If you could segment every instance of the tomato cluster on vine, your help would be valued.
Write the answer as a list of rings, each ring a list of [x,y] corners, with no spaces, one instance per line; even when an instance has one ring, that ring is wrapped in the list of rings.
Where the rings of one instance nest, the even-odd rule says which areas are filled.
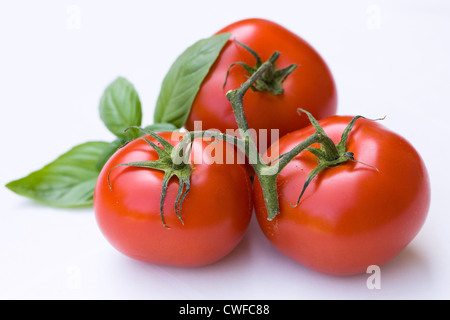
[[[172,173],[171,165],[151,171],[140,165],[114,170],[111,190],[106,184],[106,175],[121,162],[158,160],[162,154],[143,141],[129,143],[107,162],[99,178],[94,203],[98,222],[105,235],[118,250],[136,259],[164,264],[188,266],[209,264],[220,259],[230,252],[244,236],[254,207],[257,220],[264,234],[279,251],[303,265],[327,274],[344,275],[364,272],[371,265],[381,265],[392,259],[412,240],[422,227],[428,211],[430,194],[427,172],[421,157],[405,139],[372,120],[337,115],[337,96],[335,82],[328,66],[315,49],[298,36],[278,24],[263,19],[250,19],[237,22],[219,31],[216,35],[230,34],[201,83],[182,124],[190,132],[195,132],[195,122],[200,120],[203,128],[214,128],[223,133],[238,128],[240,136],[229,139],[228,135],[216,136],[225,149],[226,143],[241,142],[240,152],[249,158],[251,151],[258,151],[257,160],[251,163],[255,177],[253,188],[244,164],[194,164],[188,156],[186,165],[191,169],[189,191],[180,184],[182,173]],[[191,144],[190,152],[204,152],[205,136],[201,136]],[[159,191],[168,172],[180,178],[171,180],[163,191],[164,201],[160,202]],[[171,113],[159,104],[157,108],[157,119],[170,119]],[[269,150],[258,148],[254,140],[269,138]],[[181,214],[177,219],[177,205],[182,191],[186,191]],[[169,227],[161,225],[160,216],[166,219]],[[300,107],[309,117],[297,115]],[[271,139],[273,130],[277,131],[279,139]],[[247,135],[248,129],[253,129],[257,136]],[[266,170],[275,168],[270,175]],[[224,151],[224,158],[231,156]]]
[[[157,264],[191,267],[213,264],[234,250],[246,233],[253,214],[264,234],[274,247],[288,257],[313,270],[334,275],[349,275],[365,272],[368,266],[385,264],[399,254],[415,237],[424,225],[430,205],[430,186],[426,166],[416,149],[403,137],[374,120],[358,115],[338,115],[336,83],[327,63],[308,42],[279,24],[263,19],[246,19],[229,25],[208,38],[200,40],[188,48],[176,59],[163,80],[154,111],[154,124],[142,128],[142,105],[134,86],[121,76],[106,88],[100,101],[100,117],[116,139],[111,142],[89,142],[75,147],[42,169],[7,185],[12,191],[50,205],[66,207],[93,205],[97,222],[101,231],[114,248],[131,258]],[[70,179],[60,173],[70,171]],[[262,139],[268,142],[266,146],[259,144]]]

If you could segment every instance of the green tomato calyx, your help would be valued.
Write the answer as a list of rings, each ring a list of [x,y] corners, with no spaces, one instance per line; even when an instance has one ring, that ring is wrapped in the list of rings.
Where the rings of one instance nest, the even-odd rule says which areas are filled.
[[[364,163],[359,161],[355,160],[353,152],[347,151],[347,141],[350,133],[356,121],[360,118],[368,119],[359,115],[354,117],[343,131],[340,142],[335,145],[333,141],[329,138],[317,120],[307,111],[302,109],[298,109],[299,114],[302,112],[307,114],[313,127],[316,131],[315,135],[317,135],[321,144],[321,148],[309,147],[304,149],[315,155],[318,159],[318,165],[309,174],[305,182],[300,195],[295,205],[291,205],[294,207],[298,205],[303,195],[311,181],[324,169],[334,167],[344,163],[350,160],[356,162],[366,165],[378,171],[376,167]],[[369,120],[373,121],[384,120],[384,118]]]
[[[251,89],[253,91],[262,91],[267,92],[274,95],[280,95],[284,93],[283,84],[289,75],[297,68],[297,64],[293,64],[285,68],[281,69],[277,69],[273,63],[271,68],[267,68],[267,70],[252,84]],[[252,49],[248,46],[234,39],[234,41],[245,49],[254,57],[256,61],[256,65],[253,67],[243,62],[236,62],[231,64],[228,68],[226,75],[225,81],[222,87],[225,87],[229,74],[230,70],[233,66],[238,65],[245,69],[249,76],[251,76],[260,68],[263,63],[261,59],[257,53]],[[279,54],[277,51],[275,60],[278,58]]]
[[[174,163],[172,156],[173,151],[175,148],[166,140],[153,131],[137,127],[133,127],[139,130],[155,139],[160,143],[162,147],[159,146],[150,140],[144,137],[138,138],[143,140],[148,144],[157,152],[159,159],[154,161],[139,161],[121,164],[116,166],[111,169],[108,175],[108,184],[111,190],[113,191],[110,180],[110,175],[113,170],[118,167],[123,166],[143,168],[154,169],[159,170],[164,172],[164,177],[162,183],[162,187],[160,205],[160,211],[162,223],[165,229],[169,229],[164,218],[163,208],[169,182],[173,176],[178,178],[179,185],[175,205],[175,211],[178,218],[183,225],[184,223],[181,214],[182,203],[190,190],[190,178],[192,170],[189,164],[185,162],[178,163]]]

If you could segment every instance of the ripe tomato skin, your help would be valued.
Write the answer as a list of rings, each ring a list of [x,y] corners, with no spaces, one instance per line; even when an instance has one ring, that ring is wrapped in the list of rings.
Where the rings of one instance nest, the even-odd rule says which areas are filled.
[[[111,173],[110,178],[112,190],[110,190],[107,180],[108,172],[116,165],[129,162],[157,160],[159,155],[142,139],[136,139],[121,149],[106,163],[99,176],[94,195],[94,207],[97,223],[104,236],[117,250],[134,259],[157,264],[190,267],[206,265],[217,261],[232,251],[242,239],[250,221],[253,207],[251,183],[244,166],[236,164],[205,164],[211,159],[207,152],[203,152],[203,164],[195,164],[191,177],[191,188],[182,205],[183,225],[176,215],[174,207],[178,188],[178,180],[175,176],[170,180],[164,204],[164,218],[169,229],[164,228],[160,214],[160,199],[164,172],[150,169],[127,167],[117,167]],[[194,141],[192,154],[200,155],[209,144],[198,139]],[[171,132],[159,134],[174,145],[179,140],[171,139]],[[152,137],[145,137],[157,143]]]
[[[217,129],[225,133],[227,129],[237,129],[232,107],[226,96],[227,91],[239,88],[241,84],[248,79],[248,75],[242,66],[235,65],[230,71],[225,87],[223,87],[228,67],[234,62],[244,62],[250,66],[256,66],[255,58],[245,49],[234,41],[235,39],[253,49],[260,57],[263,62],[268,60],[275,51],[282,53],[276,63],[276,67],[281,69],[295,63],[299,66],[284,82],[284,93],[276,96],[266,92],[254,92],[249,89],[244,98],[244,108],[250,128],[259,133],[259,129],[268,129],[268,148],[275,140],[270,140],[272,129],[278,129],[280,137],[287,133],[309,125],[308,120],[298,116],[297,109],[301,107],[311,112],[313,116],[319,119],[335,114],[337,107],[337,94],[334,79],[328,67],[317,51],[301,38],[283,27],[271,21],[260,19],[248,19],[233,23],[216,33],[232,33],[230,39],[225,45],[218,58],[211,68],[209,73],[203,82],[193,103],[191,111],[185,126],[190,131],[194,130],[194,121],[202,121],[203,129]],[[263,145],[260,150],[265,152]]]
[[[348,275],[366,272],[368,266],[375,265],[380,266],[393,258],[412,241],[423,225],[428,212],[430,201],[430,191],[429,180],[426,168],[419,154],[405,139],[374,122],[358,119],[349,137],[346,151],[354,152],[356,160],[375,166],[379,171],[359,163],[350,161],[336,167],[325,169],[312,181],[297,207],[292,207],[296,202],[308,174],[317,164],[316,158],[310,152],[302,152],[282,170],[277,181],[280,205],[280,213],[273,221],[268,221],[259,181],[255,185],[255,210],[258,221],[265,235],[278,250],[299,263],[319,272],[335,275]],[[319,122],[333,141],[339,142],[342,131],[352,118],[348,117],[333,116]],[[280,153],[287,151],[314,132],[311,126],[291,133],[280,139],[279,144]]]

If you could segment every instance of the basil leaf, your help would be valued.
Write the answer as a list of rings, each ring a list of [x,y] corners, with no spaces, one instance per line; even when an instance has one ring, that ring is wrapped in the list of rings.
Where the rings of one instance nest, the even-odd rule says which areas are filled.
[[[102,154],[100,155],[96,164],[96,167],[98,171],[100,171],[112,155],[121,147],[130,141],[132,141],[124,138],[117,138],[117,139],[110,143],[108,145],[104,150]]]
[[[154,115],[154,123],[170,123],[180,128],[184,125],[191,109],[192,104],[199,89],[211,66],[215,62],[223,47],[230,37],[230,32],[213,36],[209,38],[200,40],[185,50],[176,60],[163,80],[161,90],[158,98]]]
[[[118,137],[125,137],[125,129],[132,126],[140,126],[142,121],[142,112],[141,103],[137,92],[134,87],[129,81],[122,77],[119,77],[106,88],[100,100],[99,110],[101,118],[109,130]]]
[[[99,159],[109,145],[107,142],[88,142],[77,146],[72,149],[41,169],[32,173],[24,178],[10,182],[5,186],[12,191],[18,194],[38,201],[48,205],[59,207],[72,207],[89,206],[93,204],[93,197],[95,185],[100,171],[96,166]]]

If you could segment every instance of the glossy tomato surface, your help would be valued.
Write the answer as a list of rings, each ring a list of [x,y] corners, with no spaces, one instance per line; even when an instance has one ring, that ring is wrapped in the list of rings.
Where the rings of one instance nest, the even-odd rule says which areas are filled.
[[[202,121],[202,129],[217,129],[225,133],[227,129],[237,129],[232,107],[226,97],[227,91],[239,88],[241,84],[248,79],[248,75],[244,68],[237,65],[231,68],[225,87],[223,87],[228,67],[235,62],[243,62],[252,67],[256,65],[255,58],[245,49],[234,41],[235,39],[253,49],[260,57],[264,63],[276,51],[282,53],[276,63],[276,67],[281,69],[295,63],[299,66],[284,82],[284,93],[280,95],[273,95],[263,91],[255,92],[249,90],[244,97],[244,108],[250,128],[259,133],[261,129],[268,129],[268,144],[262,143],[260,150],[263,151],[275,141],[270,139],[273,129],[280,130],[273,137],[280,136],[308,125],[308,120],[297,116],[297,108],[306,109],[318,119],[335,114],[337,107],[337,94],[334,80],[329,68],[323,59],[313,47],[300,37],[278,24],[264,19],[246,19],[230,25],[216,33],[231,33],[232,35],[205,79],[195,99],[189,116],[185,125],[188,130],[193,131],[195,121]]]
[[[137,139],[128,144],[111,157],[101,172],[95,189],[94,202],[95,215],[100,229],[106,238],[117,250],[134,259],[159,264],[188,267],[206,265],[219,260],[232,251],[243,237],[249,223],[253,208],[251,183],[244,166],[237,164],[218,164],[217,155],[207,150],[212,146],[202,139],[194,140],[191,158],[195,157],[190,183],[191,188],[182,205],[181,213],[184,225],[175,214],[175,204],[178,187],[178,180],[175,176],[170,180],[164,204],[164,218],[168,228],[164,228],[160,213],[160,202],[163,172],[151,169],[130,167],[118,167],[111,171],[116,165],[136,161],[149,161],[159,159],[157,154],[143,139]],[[171,137],[172,133],[163,133],[160,135],[174,145],[180,140]],[[111,191],[107,180],[110,170]],[[213,144],[219,150],[221,142]],[[155,142],[153,138],[145,137]]]
[[[375,166],[378,170],[363,164],[350,161],[336,167],[326,169],[313,179],[298,205],[293,207],[296,203],[307,176],[317,164],[317,158],[307,151],[303,152],[284,168],[277,180],[280,206],[280,214],[272,221],[268,222],[260,185],[256,181],[255,192],[255,205],[258,221],[264,233],[276,248],[292,259],[314,270],[333,275],[348,275],[366,272],[368,266],[375,265],[380,266],[393,258],[406,247],[417,234],[423,225],[427,215],[430,201],[430,189],[427,171],[421,158],[414,148],[403,138],[377,123],[359,118],[350,134],[346,150],[353,152],[356,160]],[[350,117],[333,116],[319,122],[335,143],[339,142],[342,132],[351,119]],[[280,154],[288,151],[307,137],[314,133],[312,126],[286,135],[273,148],[279,148]]]

